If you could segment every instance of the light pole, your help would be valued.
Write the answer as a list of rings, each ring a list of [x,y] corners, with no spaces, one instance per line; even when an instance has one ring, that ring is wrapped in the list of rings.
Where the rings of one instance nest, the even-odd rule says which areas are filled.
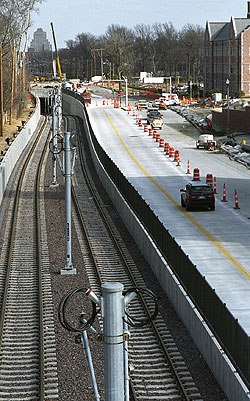
[[[227,106],[229,110],[229,89],[230,81],[227,77],[226,83],[227,87]]]
[[[227,89],[227,131],[229,128],[229,89],[230,81],[227,77],[226,81]]]
[[[125,107],[128,107],[128,93],[127,78],[123,76],[122,77],[125,83]]]
[[[112,79],[112,63],[107,60],[104,62],[102,63],[105,64],[109,65],[110,71],[110,77],[109,77],[111,81]]]

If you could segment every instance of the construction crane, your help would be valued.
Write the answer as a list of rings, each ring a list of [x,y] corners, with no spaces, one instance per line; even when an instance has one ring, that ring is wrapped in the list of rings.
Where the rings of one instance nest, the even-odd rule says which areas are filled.
[[[54,43],[56,58],[58,69],[60,79],[63,79],[63,75],[62,75],[60,63],[58,54],[56,42],[54,30],[53,24],[51,21],[50,25],[51,25],[52,34]]]

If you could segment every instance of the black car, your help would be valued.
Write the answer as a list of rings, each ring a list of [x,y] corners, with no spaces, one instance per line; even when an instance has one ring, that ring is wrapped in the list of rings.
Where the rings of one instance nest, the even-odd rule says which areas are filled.
[[[214,190],[210,185],[197,182],[191,182],[186,185],[185,189],[179,190],[182,192],[181,197],[181,206],[186,208],[187,211],[191,210],[191,208],[206,207],[212,209],[210,210],[215,210],[215,203]]]

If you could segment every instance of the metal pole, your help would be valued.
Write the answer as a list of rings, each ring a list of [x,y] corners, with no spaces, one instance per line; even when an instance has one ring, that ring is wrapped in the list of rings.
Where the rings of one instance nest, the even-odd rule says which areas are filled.
[[[58,88],[57,98],[58,108],[58,132],[60,135],[61,131],[62,117],[62,97],[61,88],[62,87]]]
[[[124,342],[124,381],[125,401],[129,401],[129,371],[128,352],[128,342],[126,339]],[[128,325],[125,321],[124,324],[124,332],[127,331],[128,331]]]
[[[61,269],[60,273],[63,275],[68,274],[76,274],[76,269],[72,267],[71,250],[71,160],[70,137],[70,133],[65,131],[64,136],[65,162],[65,256],[66,262],[65,267]]]
[[[103,321],[104,354],[104,379],[105,401],[124,401],[124,354],[123,327],[124,305],[124,300],[122,294],[124,286],[120,283],[114,283],[110,282],[102,285],[102,294],[101,305]]]
[[[15,46],[13,47],[12,64],[11,81],[11,95],[10,106],[10,110],[9,125],[13,124],[12,123],[13,107],[14,91],[14,87],[15,69]]]
[[[125,107],[129,106],[128,105],[128,94],[127,81],[127,77],[126,79],[123,75],[122,78],[125,82]]]
[[[55,150],[57,146],[56,127],[56,108],[55,101],[52,107],[52,142],[53,150]],[[52,180],[51,187],[56,187],[60,184],[57,183],[56,174],[56,157],[53,153],[52,171]]]
[[[230,82],[228,78],[227,78],[226,82],[227,88],[227,130],[229,130],[229,86]]]
[[[101,74],[103,80],[103,61],[102,48],[101,49]],[[102,81],[102,85],[103,87],[103,83]]]
[[[90,350],[88,338],[87,333],[86,331],[83,331],[82,336],[82,346],[84,350],[86,357],[89,369],[94,392],[95,398],[96,401],[100,401],[100,397],[98,391],[95,375],[94,369],[92,361],[92,358]]]
[[[229,130],[229,83],[227,86],[227,130]]]
[[[125,78],[125,107],[128,107],[128,91],[127,82],[127,78]]]

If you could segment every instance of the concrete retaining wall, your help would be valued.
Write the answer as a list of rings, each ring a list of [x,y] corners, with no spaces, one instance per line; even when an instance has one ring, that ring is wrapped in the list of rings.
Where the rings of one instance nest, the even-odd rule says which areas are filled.
[[[147,260],[158,279],[161,285],[181,319],[182,319],[190,334],[206,361],[221,387],[227,395],[230,401],[245,401],[250,400],[250,394],[221,347],[204,321],[196,308],[163,258],[146,232],[141,224],[103,168],[94,149],[89,132],[85,116],[85,112],[81,103],[70,96],[63,95],[63,113],[77,115],[82,118],[87,133],[93,160],[98,174],[106,190],[120,214],[128,229]]]
[[[0,165],[0,204],[1,204],[5,190],[14,167],[22,152],[25,148],[38,124],[40,117],[40,101],[38,97],[34,97],[36,98],[36,106],[30,118],[25,125],[23,129],[19,132],[17,136],[8,149]]]

